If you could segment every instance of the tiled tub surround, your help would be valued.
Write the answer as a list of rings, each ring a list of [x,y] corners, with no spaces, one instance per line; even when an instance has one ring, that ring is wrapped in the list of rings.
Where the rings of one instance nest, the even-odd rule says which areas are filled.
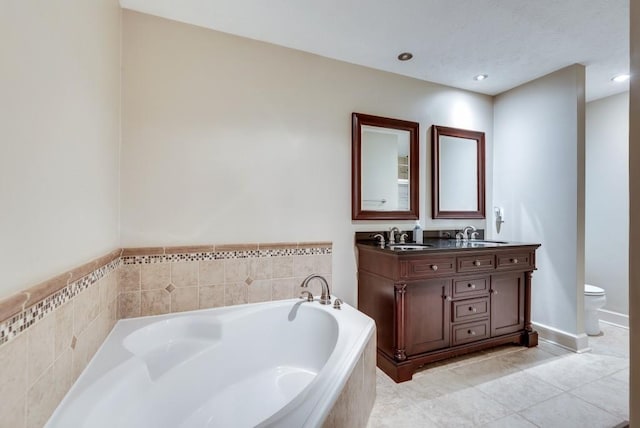
[[[46,421],[102,343],[117,320],[117,269],[120,263],[119,250],[72,271],[31,288],[0,303],[4,314],[20,311],[0,324],[2,343],[0,347],[0,427],[42,427]]]
[[[124,249],[119,272],[119,294],[118,317],[125,318],[160,314],[293,298],[298,297],[302,280],[310,274],[317,273],[325,276],[331,285],[331,243],[284,243],[280,244],[258,244],[157,248]],[[314,295],[320,294],[320,283],[313,280],[309,285]]]
[[[321,273],[331,282],[331,243],[285,243],[281,244],[262,244],[153,248],[115,250],[106,255],[0,301],[0,427],[38,427],[42,426],[102,343],[119,318],[262,301],[285,299],[297,296],[300,282],[310,273]],[[319,285],[312,282],[310,286],[314,294],[319,294]]]

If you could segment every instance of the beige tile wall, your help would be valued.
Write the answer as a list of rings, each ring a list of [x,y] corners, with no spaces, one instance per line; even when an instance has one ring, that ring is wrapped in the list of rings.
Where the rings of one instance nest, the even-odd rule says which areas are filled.
[[[331,286],[331,254],[316,255],[263,256],[214,260],[180,261],[170,261],[142,264],[124,264],[119,269],[118,283],[119,289],[118,319],[242,304],[293,298],[299,296],[301,290],[299,286],[305,277],[314,272],[323,275]],[[311,281],[309,286],[314,295],[320,295],[321,289],[319,281]]]
[[[42,427],[108,334],[117,320],[117,272],[113,271],[94,283],[67,302],[36,322],[13,339],[0,346],[0,427],[20,428]]]

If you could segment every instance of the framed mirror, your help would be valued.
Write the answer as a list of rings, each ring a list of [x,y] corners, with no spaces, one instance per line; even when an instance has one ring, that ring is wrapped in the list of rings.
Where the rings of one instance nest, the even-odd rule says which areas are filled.
[[[437,219],[485,219],[485,136],[482,132],[432,125],[432,218]]]
[[[352,113],[352,220],[410,220],[419,218],[419,204],[418,141],[419,123],[356,113]]]

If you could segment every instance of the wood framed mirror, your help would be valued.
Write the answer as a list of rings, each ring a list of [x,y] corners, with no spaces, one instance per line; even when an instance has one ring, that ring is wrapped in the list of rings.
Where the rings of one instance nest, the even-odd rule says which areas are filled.
[[[432,130],[432,218],[437,219],[485,219],[485,136],[483,132],[433,125]]]
[[[359,113],[352,113],[352,220],[414,220],[419,218],[419,174],[418,169],[419,123],[375,116]]]

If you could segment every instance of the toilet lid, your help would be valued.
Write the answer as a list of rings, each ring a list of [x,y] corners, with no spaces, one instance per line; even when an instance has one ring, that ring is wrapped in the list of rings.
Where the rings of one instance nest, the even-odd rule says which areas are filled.
[[[585,295],[593,295],[591,296],[598,295],[603,295],[606,293],[605,292],[602,288],[595,286],[587,284],[585,284]]]

